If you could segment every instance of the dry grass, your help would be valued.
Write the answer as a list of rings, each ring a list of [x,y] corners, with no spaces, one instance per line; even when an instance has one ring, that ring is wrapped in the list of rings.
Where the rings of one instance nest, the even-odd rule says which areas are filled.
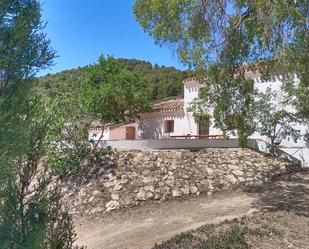
[[[191,248],[198,249],[248,249],[246,248],[262,249],[266,248],[271,249],[288,248],[309,249],[309,217],[301,216],[288,212],[278,212],[257,213],[254,215],[249,217],[245,217],[241,219],[235,219],[231,221],[225,221],[216,225],[205,225],[195,230],[180,234],[159,245],[155,245],[152,249],[187,249]]]

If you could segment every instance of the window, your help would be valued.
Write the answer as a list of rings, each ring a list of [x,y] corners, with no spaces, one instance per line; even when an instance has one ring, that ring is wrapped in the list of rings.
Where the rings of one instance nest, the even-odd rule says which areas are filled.
[[[173,133],[174,131],[174,120],[166,120],[165,123],[165,133]]]

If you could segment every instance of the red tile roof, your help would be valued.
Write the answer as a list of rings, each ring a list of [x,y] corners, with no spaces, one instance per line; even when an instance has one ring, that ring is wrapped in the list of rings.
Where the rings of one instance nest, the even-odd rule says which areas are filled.
[[[168,112],[183,111],[184,109],[184,100],[182,99],[178,99],[176,100],[171,100],[159,102],[154,104],[153,108],[153,112]]]

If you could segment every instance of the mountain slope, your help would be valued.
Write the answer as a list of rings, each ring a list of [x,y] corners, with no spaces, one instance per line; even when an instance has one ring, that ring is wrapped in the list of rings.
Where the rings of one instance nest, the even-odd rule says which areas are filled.
[[[139,76],[147,83],[149,92],[150,94],[150,98],[154,100],[169,97],[183,95],[183,80],[194,75],[192,71],[182,71],[172,67],[158,66],[157,64],[153,65],[150,62],[133,59],[125,59],[121,58],[116,60],[121,67],[133,72]],[[82,84],[82,80],[87,68],[92,66],[87,66],[85,67],[81,67],[76,69],[68,70],[59,73],[46,75],[45,77],[40,78],[40,85],[47,89],[55,88],[59,89],[59,86],[69,86],[74,87]]]

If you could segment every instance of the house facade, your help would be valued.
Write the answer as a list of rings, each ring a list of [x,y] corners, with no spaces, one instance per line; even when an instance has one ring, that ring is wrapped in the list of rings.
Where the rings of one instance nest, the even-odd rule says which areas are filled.
[[[211,118],[209,123],[201,125],[194,121],[193,113],[189,112],[188,108],[193,101],[198,97],[203,85],[199,83],[197,79],[193,78],[184,81],[184,98],[178,98],[154,103],[154,107],[152,112],[144,113],[139,114],[139,120],[135,123],[116,124],[108,126],[104,129],[103,140],[132,140],[143,139],[141,140],[154,139],[186,138],[200,138],[210,136],[214,137],[223,135],[222,131],[214,127]],[[248,77],[253,79],[255,88],[259,91],[264,93],[269,90],[276,94],[276,99],[273,100],[278,109],[293,111],[293,107],[285,105],[283,100],[284,94],[281,89],[282,85],[282,81],[280,81],[280,77],[274,77],[268,82],[261,81],[260,74],[248,73]],[[309,163],[309,149],[308,144],[303,137],[296,142],[287,139],[280,142],[281,149],[305,162]],[[300,130],[302,135],[309,133],[309,121],[304,124],[296,124],[296,129]],[[102,129],[95,131],[90,131],[90,138],[94,140],[98,139],[102,133]],[[250,138],[255,139],[260,139],[269,142],[267,137],[255,132]],[[230,135],[229,138],[236,138],[236,136]],[[211,117],[213,113],[209,113]]]
[[[178,137],[200,135],[200,136],[211,135],[222,135],[222,132],[209,124],[198,125],[195,121],[192,113],[188,111],[190,105],[198,96],[203,85],[199,83],[196,79],[192,78],[184,81],[184,98],[182,99],[169,100],[154,104],[154,111],[150,113],[144,113],[140,114],[140,119],[138,120],[139,134],[139,138],[144,139],[157,139]]]

